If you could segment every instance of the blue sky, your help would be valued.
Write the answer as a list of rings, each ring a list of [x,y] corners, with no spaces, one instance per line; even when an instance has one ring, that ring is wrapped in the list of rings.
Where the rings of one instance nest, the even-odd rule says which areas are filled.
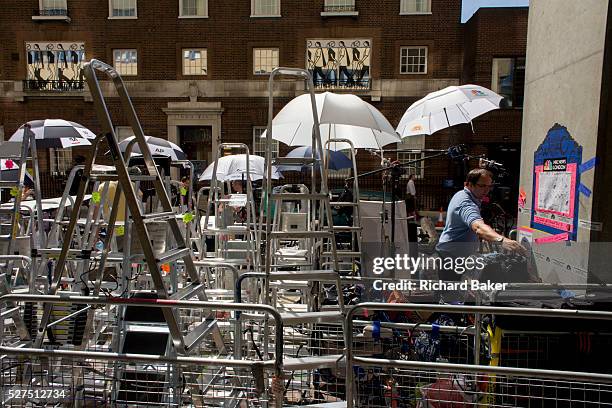
[[[520,6],[527,6],[529,2],[528,0],[462,0],[462,22],[467,21],[476,11],[480,7],[497,7]]]

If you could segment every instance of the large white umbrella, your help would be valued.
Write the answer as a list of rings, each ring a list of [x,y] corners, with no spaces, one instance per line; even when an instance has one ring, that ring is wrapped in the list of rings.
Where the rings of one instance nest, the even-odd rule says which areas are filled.
[[[356,95],[348,94],[336,94],[328,92],[316,94],[316,103],[322,143],[331,138],[340,138],[349,139],[355,148],[379,149],[386,145],[399,142],[399,138],[392,126],[380,111]],[[314,124],[311,105],[310,94],[304,94],[293,99],[277,114],[272,123],[273,127],[272,138],[291,146],[312,146],[312,129]],[[344,143],[333,143],[328,148],[332,150],[342,150],[350,147]],[[266,137],[265,131],[261,137]]]
[[[503,97],[488,89],[477,85],[464,85],[460,86],[451,86],[429,94],[411,105],[404,114],[396,130],[403,137],[427,134],[430,135],[438,131],[458,124],[469,123],[475,118],[485,113],[498,108]]]
[[[91,131],[82,125],[75,122],[68,121],[61,119],[45,119],[27,122],[30,126],[32,132],[34,133],[37,147],[50,148],[67,148],[79,146],[91,145],[90,139],[95,139],[96,135]],[[23,124],[9,139],[10,142],[22,142],[25,130]]]
[[[247,176],[246,162],[247,163],[246,154],[238,154],[220,157],[217,161],[216,179],[221,181],[236,180],[246,180]],[[258,180],[263,178],[266,172],[265,163],[265,159],[260,156],[251,154],[249,157],[249,171],[251,180]],[[211,180],[213,175],[214,167],[215,163],[211,163],[200,176],[198,180]],[[273,166],[272,178],[277,179],[281,177],[280,172]]]

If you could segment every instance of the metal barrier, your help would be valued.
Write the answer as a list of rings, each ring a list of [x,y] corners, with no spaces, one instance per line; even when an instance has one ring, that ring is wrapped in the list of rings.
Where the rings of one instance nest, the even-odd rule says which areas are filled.
[[[398,359],[382,359],[357,356],[352,348],[354,318],[359,311],[370,310],[402,312],[413,311],[484,315],[502,315],[557,318],[587,318],[597,320],[612,320],[612,312],[473,306],[362,303],[350,309],[346,317],[346,374],[347,406],[389,407],[414,406],[421,408],[442,408],[475,406],[480,407],[535,407],[612,406],[612,375],[586,372],[518,368],[463,364],[452,364],[445,362],[410,361]],[[355,380],[379,378],[375,381],[364,381],[367,385],[363,388]],[[475,344],[480,344],[480,331],[476,330]],[[368,372],[360,368],[369,367]]]
[[[103,405],[113,402],[121,406],[133,406],[141,403],[150,406],[183,406],[180,387],[190,389],[195,406],[226,406],[228,401],[248,400],[250,404],[268,401],[266,392],[264,371],[273,371],[272,390],[275,391],[274,378],[281,379],[283,372],[283,324],[279,313],[272,307],[264,305],[157,299],[109,298],[105,297],[58,295],[11,295],[0,296],[0,302],[18,302],[87,305],[87,308],[97,308],[102,305],[126,305],[140,307],[226,311],[251,311],[271,316],[274,320],[274,361],[262,356],[260,361],[213,357],[196,357],[180,356],[166,350],[166,354],[139,354],[92,351],[81,351],[23,347],[12,347],[0,346],[0,363],[2,371],[0,386],[4,391],[3,402],[9,396],[16,398],[17,406],[29,406],[47,392],[57,391],[55,396],[76,406],[82,406],[84,398]],[[275,406],[282,407],[282,398],[278,394],[274,398]],[[193,389],[199,390],[198,395],[194,395]]]

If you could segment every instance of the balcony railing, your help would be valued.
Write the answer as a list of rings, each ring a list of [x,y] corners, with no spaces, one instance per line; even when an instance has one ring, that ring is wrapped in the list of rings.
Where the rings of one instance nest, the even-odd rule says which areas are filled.
[[[32,15],[32,20],[40,22],[49,21],[64,21],[69,23],[71,20],[68,14],[68,10],[65,8],[49,8],[45,9],[34,9]]]
[[[84,88],[84,80],[40,80],[33,79],[29,80],[23,80],[23,87],[24,91],[42,91],[61,92],[82,91]]]
[[[345,5],[324,5],[324,12],[329,13],[337,13],[350,12],[354,12],[355,10],[355,5],[353,4],[349,4]]]

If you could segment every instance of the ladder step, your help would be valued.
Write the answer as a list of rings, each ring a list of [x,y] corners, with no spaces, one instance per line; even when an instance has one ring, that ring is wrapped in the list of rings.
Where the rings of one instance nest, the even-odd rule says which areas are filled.
[[[17,181],[0,180],[0,187],[17,187],[18,183]]]
[[[283,358],[283,369],[290,371],[306,370],[320,368],[338,368],[340,360],[344,358],[344,354],[338,354],[336,355],[316,356],[312,356],[293,358]]]
[[[362,253],[361,252],[349,251],[339,251],[341,250],[336,251],[337,258],[346,258],[361,257]],[[333,253],[331,252],[324,252],[320,255],[323,257],[333,257]]]
[[[166,212],[152,213],[144,214],[142,215],[142,219],[146,221],[158,220],[163,219],[170,219],[175,217],[176,215],[173,211],[170,211]]]
[[[306,323],[337,322],[342,322],[344,317],[340,311],[323,311],[321,312],[291,312],[281,313],[282,320],[285,325],[292,325]]]
[[[330,202],[330,205],[333,206],[349,206],[358,207],[359,205],[359,203],[353,202]]]
[[[317,193],[289,193],[285,192],[283,193],[272,193],[271,196],[272,199],[281,200],[307,200],[311,199],[318,200],[323,200],[329,198],[329,194]]]
[[[129,177],[131,181],[153,181],[157,180],[157,176],[153,175],[130,175]]]
[[[333,229],[336,231],[357,231],[362,230],[362,227],[360,226],[333,226]]]
[[[102,182],[107,181],[117,181],[118,179],[118,175],[116,174],[91,174],[88,178],[92,181],[98,181]]]
[[[319,281],[333,281],[338,280],[339,276],[337,272],[328,270],[303,270],[299,271],[274,271],[269,274],[270,278],[276,280],[296,280]]]
[[[314,158],[302,157],[279,157],[273,160],[273,165],[306,165],[316,163],[318,160]]]
[[[305,238],[320,238],[333,237],[333,231],[297,231],[293,232],[279,231],[273,231],[270,234],[270,238],[292,239]]]
[[[176,248],[178,249],[173,249],[166,252],[163,255],[156,259],[156,262],[162,264],[172,262],[179,259],[184,258],[191,255],[190,248]]]
[[[222,233],[226,234],[237,233],[242,233],[247,231],[247,227],[245,226],[233,226],[235,227],[223,228],[209,228],[203,229],[203,233]]]
[[[175,300],[185,300],[191,298],[196,293],[201,291],[205,288],[205,284],[193,282],[178,291],[170,296],[170,299]]]
[[[14,307],[1,312],[0,313],[0,319],[3,319],[7,317],[8,316],[13,316],[14,314],[19,312],[20,308],[20,307],[16,306],[18,307]]]
[[[214,319],[210,320],[206,320],[200,324],[194,329],[185,336],[184,339],[185,348],[187,352],[196,347],[207,335],[210,331],[217,328],[217,321]]]

